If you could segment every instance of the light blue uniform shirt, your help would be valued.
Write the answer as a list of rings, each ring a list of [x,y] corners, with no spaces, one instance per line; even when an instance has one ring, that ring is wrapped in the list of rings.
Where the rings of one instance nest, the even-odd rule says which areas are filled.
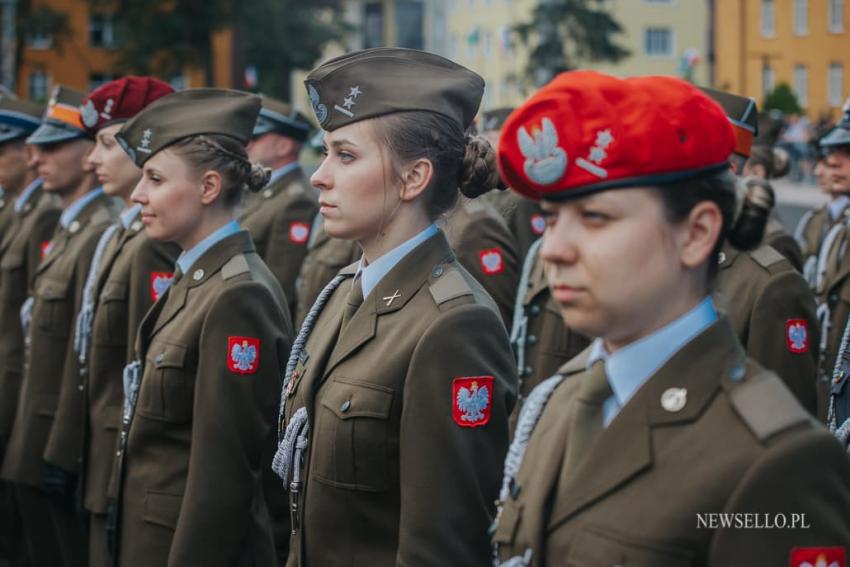
[[[267,185],[271,185],[284,176],[300,167],[299,161],[295,161],[279,168],[274,170],[271,174],[269,181]]]
[[[367,266],[364,266],[362,256],[355,277],[355,282],[359,276],[363,295],[365,299],[391,269],[409,253],[439,231],[434,223],[410,239],[383,255]]]
[[[182,252],[177,260],[177,264],[183,274],[188,274],[193,264],[208,250],[217,243],[225,238],[234,234],[241,230],[240,226],[236,220],[232,220],[209,235],[200,242],[190,249]]]
[[[614,394],[603,403],[603,422],[606,428],[640,387],[679,350],[717,320],[718,316],[711,298],[707,296],[699,305],[669,324],[655,332],[611,354],[606,351],[602,339],[597,338],[592,344],[588,362],[588,369],[598,360],[604,360],[606,373]]]
[[[141,204],[136,204],[124,210],[120,215],[120,221],[122,226],[125,230],[129,228],[131,224],[138,215],[141,209]]]
[[[41,187],[43,180],[39,177],[38,177],[28,185],[17,199],[15,203],[15,212],[21,212],[34,193]]]
[[[846,195],[841,195],[830,201],[827,205],[829,215],[832,221],[837,220],[850,203],[850,198]]]
[[[103,187],[98,187],[79,198],[61,212],[60,220],[60,224],[64,229],[68,229],[71,224],[85,207],[94,200],[102,195],[103,195]]]

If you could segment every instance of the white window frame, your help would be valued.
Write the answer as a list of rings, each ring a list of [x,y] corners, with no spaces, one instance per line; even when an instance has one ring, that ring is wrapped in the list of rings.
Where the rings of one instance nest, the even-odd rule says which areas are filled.
[[[793,34],[797,36],[804,36],[809,34],[809,4],[808,0],[792,0],[792,6]]]
[[[51,80],[51,76],[49,72],[42,70],[34,70],[29,73],[28,82],[29,80],[28,89],[29,93],[28,93],[30,100],[46,100],[49,95]],[[34,92],[33,86],[35,77],[43,78],[44,85],[42,90],[38,93]]]
[[[828,104],[834,108],[841,108],[844,103],[844,67],[842,63],[833,61],[829,66],[827,76],[827,94]]]
[[[809,78],[808,67],[804,64],[798,64],[794,66],[793,73],[793,91],[801,108],[807,108],[809,104],[808,96],[809,86]]]
[[[776,86],[775,81],[775,70],[769,64],[762,67],[761,77],[761,81],[763,93],[763,97],[767,96],[770,93],[774,90]]]
[[[29,34],[26,39],[26,44],[28,48],[36,50],[47,50],[51,48],[53,44],[53,39],[51,34],[38,32]]]
[[[676,52],[676,40],[675,29],[669,26],[648,26],[644,28],[643,39],[643,48],[645,56],[656,58],[668,58],[673,57]],[[651,52],[649,48],[649,35],[653,32],[660,32],[665,30],[668,34],[668,43],[669,47],[668,51],[664,53],[656,52]]]
[[[844,33],[844,16],[845,4],[844,0],[827,0],[828,4],[828,20],[827,24],[829,33]]]
[[[760,28],[762,37],[767,38],[772,38],[776,36],[776,0],[761,0],[761,24]]]

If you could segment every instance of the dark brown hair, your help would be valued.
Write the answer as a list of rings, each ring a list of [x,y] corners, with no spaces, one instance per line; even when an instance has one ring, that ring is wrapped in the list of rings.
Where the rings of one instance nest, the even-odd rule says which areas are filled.
[[[255,192],[266,186],[270,177],[270,170],[249,161],[245,147],[242,143],[232,137],[214,134],[204,134],[190,137],[175,143],[171,148],[178,156],[186,160],[197,176],[211,170],[218,172],[222,176],[224,204],[232,207],[238,203],[244,190]]]
[[[752,148],[751,154],[747,162],[750,167],[760,166],[764,169],[766,179],[772,179],[782,177],[787,174],[790,168],[790,158],[785,150],[764,145],[757,145]]]
[[[744,251],[750,250],[758,246],[762,240],[767,222],[775,201],[774,192],[768,183],[748,182],[737,188],[738,179],[728,170],[696,179],[659,186],[657,190],[663,202],[667,218],[672,223],[682,222],[697,204],[704,201],[714,202],[720,209],[723,220],[722,230],[711,256],[709,264],[709,275],[712,279],[717,269],[719,254],[725,240],[737,249]],[[736,197],[740,193],[741,205],[736,207]]]
[[[408,111],[384,116],[375,120],[375,131],[389,149],[394,168],[398,169],[401,164],[424,158],[433,164],[433,177],[426,191],[426,211],[431,220],[451,209],[457,201],[458,190],[469,198],[476,198],[501,184],[496,167],[496,152],[484,138],[477,136],[465,135],[459,124],[440,114],[426,111]]]

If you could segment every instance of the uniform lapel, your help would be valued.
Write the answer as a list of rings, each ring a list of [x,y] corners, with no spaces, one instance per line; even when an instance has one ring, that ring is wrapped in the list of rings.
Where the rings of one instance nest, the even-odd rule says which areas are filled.
[[[548,283],[545,274],[544,264],[540,258],[536,258],[531,272],[529,278],[529,286],[525,294],[523,301],[523,305],[528,305],[542,292],[548,290]]]
[[[59,226],[50,244],[50,250],[46,257],[41,261],[36,270],[36,276],[40,275],[43,272],[58,258],[59,258],[66,247],[72,235],[68,230],[60,226]]]
[[[721,377],[746,364],[746,357],[727,318],[721,318],[680,350],[639,389],[602,434],[566,484],[557,489],[548,528],[553,529],[583,509],[613,492],[652,466],[654,461],[652,431],[653,427],[688,423],[696,420],[721,386]],[[684,408],[677,412],[664,410],[660,402],[662,394],[670,388],[686,388],[687,402]],[[717,360],[725,361],[719,368]]]
[[[326,377],[334,368],[375,336],[378,317],[397,311],[405,305],[428,279],[432,271],[437,265],[454,258],[444,234],[440,233],[430,238],[406,255],[375,287],[341,333],[324,373]]]

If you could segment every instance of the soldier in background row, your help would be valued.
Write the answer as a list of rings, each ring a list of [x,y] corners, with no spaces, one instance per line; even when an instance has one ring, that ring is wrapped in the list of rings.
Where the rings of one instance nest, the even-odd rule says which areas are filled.
[[[88,271],[82,306],[77,318],[73,344],[76,361],[64,369],[63,383],[79,396],[67,396],[62,399],[68,406],[58,413],[52,426],[50,443],[63,447],[69,459],[81,459],[79,490],[83,508],[89,513],[89,567],[111,567],[112,560],[107,541],[108,487],[113,466],[123,406],[123,369],[130,361],[138,327],[144,315],[169,285],[179,249],[176,245],[153,241],[144,235],[140,206],[131,204],[130,195],[141,176],[141,171],[126,154],[114,136],[122,125],[149,104],[174,91],[168,84],[148,77],[128,77],[106,83],[88,95],[81,106],[83,124],[96,143],[87,160],[107,195],[120,199],[124,206],[118,221],[103,233]]]
[[[20,322],[20,308],[30,293],[36,267],[42,258],[43,244],[50,241],[61,212],[59,200],[43,192],[33,162],[33,149],[24,141],[40,124],[44,109],[43,105],[12,99],[2,94],[0,98],[0,183],[4,191],[0,225],[0,357],[0,459],[1,464],[13,424],[22,380],[24,344]],[[10,485],[0,480],[0,555],[21,562],[27,555],[21,528],[21,522]]]
[[[258,253],[281,283],[293,318],[297,301],[295,283],[308,248],[313,221],[318,211],[316,192],[310,185],[298,161],[302,146],[307,139],[312,127],[306,117],[285,103],[264,95],[263,104],[248,149],[249,159],[271,169],[272,173],[269,184],[259,192],[247,194],[242,208],[237,217],[241,225],[250,232]]]
[[[79,397],[76,384],[71,388],[60,380],[65,366],[79,364],[73,345],[73,334],[89,267],[101,234],[118,216],[118,206],[97,187],[94,173],[82,163],[94,145],[83,127],[80,109],[84,94],[58,85],[54,91],[40,127],[27,140],[35,149],[35,163],[45,191],[60,196],[63,208],[58,227],[35,274],[32,297],[22,308],[21,321],[27,346],[23,381],[12,431],[0,473],[4,479],[13,483],[30,558],[35,565],[82,566],[87,564],[87,546],[83,530],[77,518],[76,491],[80,463],[74,458],[68,458],[67,447],[49,443],[52,424],[62,406],[61,397]]]

